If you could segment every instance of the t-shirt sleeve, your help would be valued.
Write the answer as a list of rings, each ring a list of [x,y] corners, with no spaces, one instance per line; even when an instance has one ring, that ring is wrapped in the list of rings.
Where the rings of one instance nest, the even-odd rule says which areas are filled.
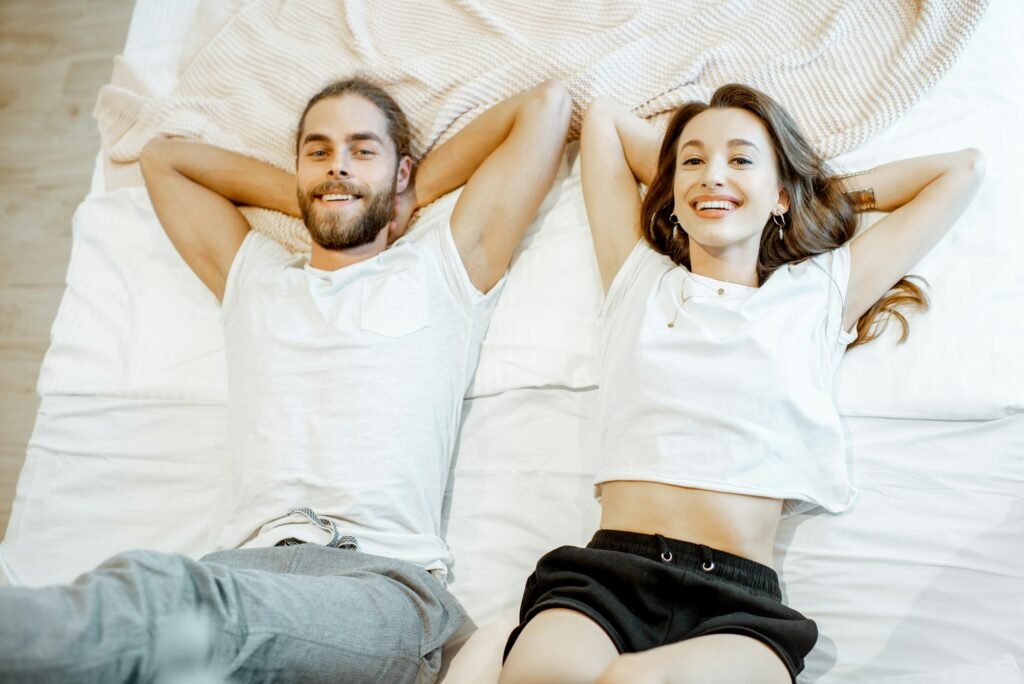
[[[493,308],[508,277],[507,271],[495,285],[486,293],[479,291],[471,280],[456,246],[451,231],[450,223],[446,222],[425,228],[425,233],[417,236],[417,248],[437,265],[436,274],[441,280],[440,286],[450,293],[455,301],[466,311],[473,311]]]
[[[644,272],[646,267],[653,262],[663,262],[671,264],[667,257],[653,250],[644,239],[640,238],[614,277],[606,295],[601,312],[601,317],[606,317],[616,310],[631,289]]]
[[[221,316],[222,320],[226,319],[237,306],[242,292],[255,273],[262,269],[290,261],[293,257],[287,249],[272,239],[255,231],[250,231],[246,236],[231,265],[226,281]]]
[[[855,326],[852,331],[842,330],[842,323],[848,286],[850,277],[850,251],[849,242],[835,249],[813,258],[828,275],[830,281],[826,284],[829,293],[827,305],[828,309],[827,332],[830,339],[836,339],[837,351],[843,351],[857,336]]]

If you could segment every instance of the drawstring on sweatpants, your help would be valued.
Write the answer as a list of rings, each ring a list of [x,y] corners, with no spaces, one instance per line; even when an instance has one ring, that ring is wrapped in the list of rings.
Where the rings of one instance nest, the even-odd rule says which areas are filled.
[[[308,508],[290,509],[289,514],[298,514],[304,516],[312,523],[323,531],[331,533],[331,539],[326,544],[326,546],[342,549],[353,550],[358,550],[358,545],[357,540],[354,536],[341,534],[333,520],[328,519],[326,520],[317,515],[314,511]]]

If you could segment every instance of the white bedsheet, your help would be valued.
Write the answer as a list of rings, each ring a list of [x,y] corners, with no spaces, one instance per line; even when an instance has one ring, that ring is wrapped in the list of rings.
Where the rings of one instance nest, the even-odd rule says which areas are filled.
[[[959,64],[894,128],[840,160],[852,169],[903,154],[980,144],[988,155],[989,175],[978,201],[943,244],[915,270],[932,280],[933,311],[913,319],[910,343],[898,349],[889,338],[852,352],[844,363],[840,404],[848,417],[853,469],[862,497],[847,516],[803,516],[785,521],[776,549],[788,601],[818,621],[823,634],[801,682],[874,682],[1019,681],[1024,659],[1024,416],[1024,367],[1016,350],[1024,346],[1024,318],[1019,314],[1024,246],[1020,193],[1024,137],[1020,134],[1022,46],[1006,27],[1024,26],[1023,6],[1015,0],[995,0]],[[41,405],[0,558],[7,580],[32,585],[66,581],[117,551],[142,546],[199,555],[211,548],[206,532],[223,471],[224,371],[216,302],[172,251],[142,189],[106,193],[95,191],[76,212],[69,282],[40,378]],[[562,177],[516,261],[484,350],[477,398],[468,401],[449,503],[448,538],[456,557],[452,588],[481,626],[512,614],[536,557],[558,544],[584,542],[596,527],[598,512],[590,487],[594,432],[587,423],[593,390],[592,345],[599,295],[571,151]],[[124,57],[139,61],[154,92],[167,92],[194,5],[138,0]],[[481,631],[455,661],[462,672],[494,666],[502,628]],[[515,379],[523,386],[547,386],[489,395],[487,389]]]
[[[931,421],[860,418],[844,419],[853,455],[852,477],[861,494],[851,511],[843,515],[811,514],[784,519],[776,543],[776,560],[786,601],[817,621],[821,634],[800,681],[817,683],[876,682],[908,674],[940,673],[958,666],[997,672],[1009,662],[1024,662],[1024,432],[1024,415],[989,421]],[[447,537],[457,559],[451,587],[479,624],[486,625],[513,616],[534,559],[557,545],[586,543],[596,527],[599,511],[592,498],[594,432],[589,423],[596,392],[522,390],[469,401],[456,470]],[[483,632],[460,653],[458,667],[488,673],[497,666],[490,657],[505,634],[500,630]]]

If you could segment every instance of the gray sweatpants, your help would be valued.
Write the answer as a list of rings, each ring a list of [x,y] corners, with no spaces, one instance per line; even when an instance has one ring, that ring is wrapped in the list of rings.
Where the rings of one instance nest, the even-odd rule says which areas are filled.
[[[442,645],[466,621],[464,610],[436,578],[413,564],[354,551],[306,544],[293,546],[216,552],[197,561],[182,555],[136,550],[115,556],[70,585],[32,589],[16,587],[0,587],[0,681],[38,684],[197,681],[197,677],[174,674],[191,666],[199,649],[201,658],[230,682],[387,682],[434,682],[440,667]]]

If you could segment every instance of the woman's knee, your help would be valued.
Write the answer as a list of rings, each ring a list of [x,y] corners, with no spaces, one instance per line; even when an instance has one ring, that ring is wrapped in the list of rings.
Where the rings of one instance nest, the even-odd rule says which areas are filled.
[[[598,679],[596,684],[661,684],[668,681],[663,671],[640,654],[623,654],[614,660]]]

